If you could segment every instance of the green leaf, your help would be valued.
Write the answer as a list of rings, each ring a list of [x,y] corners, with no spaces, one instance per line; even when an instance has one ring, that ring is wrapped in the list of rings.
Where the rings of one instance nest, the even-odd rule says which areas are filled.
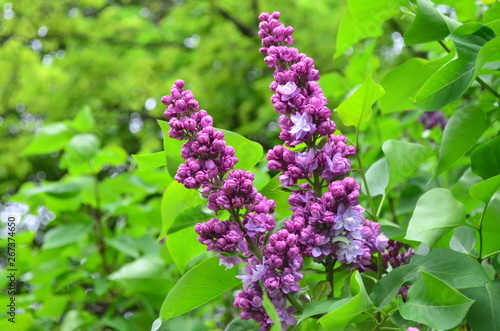
[[[350,297],[338,300],[330,299],[331,300],[312,301],[306,304],[303,311],[302,315],[298,318],[297,322],[300,323],[306,319],[312,316],[318,315],[322,315],[330,312],[342,306],[350,301]]]
[[[475,70],[474,73],[474,78],[478,76],[480,70],[484,65],[484,64],[489,62],[500,61],[500,38],[498,37],[487,42],[480,50],[477,57]],[[500,8],[500,6],[497,7]],[[500,18],[499,21],[500,23]]]
[[[500,174],[500,136],[498,136],[490,141],[479,146],[472,152],[471,157],[471,168],[473,173],[481,177],[486,180],[487,179],[496,176]]]
[[[472,252],[476,243],[476,231],[472,228],[468,226],[461,226],[456,228],[455,228],[453,237],[450,240],[449,244],[451,249],[458,252],[470,255]]]
[[[228,324],[224,330],[225,331],[255,331],[258,327],[258,325],[255,321],[251,320],[242,320],[239,318],[235,318],[237,319],[234,319]]]
[[[396,140],[388,140],[383,144],[382,148],[390,166],[390,170],[389,183],[385,191],[388,192],[394,187],[394,185],[412,175],[419,165],[430,157],[435,152],[430,148],[422,145]]]
[[[184,273],[186,266],[191,259],[202,253],[206,251],[206,246],[199,243],[197,239],[198,235],[191,226],[183,229],[173,233],[167,235],[166,243],[171,256],[178,268],[181,273]]]
[[[167,320],[190,311],[210,301],[239,284],[240,280],[235,277],[239,273],[235,268],[227,270],[222,266],[218,265],[218,257],[212,257],[189,270],[176,284],[172,290],[168,294],[161,308],[160,315],[164,320]]]
[[[89,106],[85,106],[84,108],[77,113],[75,117],[71,123],[72,128],[80,132],[88,132],[92,130],[94,128],[95,124],[95,120],[92,114],[91,110]]]
[[[387,159],[385,157],[375,162],[367,171],[365,175],[370,193],[372,197],[379,195],[385,195],[385,190],[389,183],[390,169],[389,164]],[[362,186],[363,190],[366,194],[366,189],[363,182]]]
[[[383,0],[368,2],[361,0],[348,0],[349,6],[341,21],[337,36],[335,58],[345,53],[346,50],[359,41],[366,38],[378,37],[383,34],[382,24],[387,20],[401,13],[400,6],[405,2],[396,0]]]
[[[145,171],[157,168],[166,166],[166,158],[164,150],[163,152],[158,152],[150,154],[134,155],[132,155],[132,156],[138,165],[138,166],[141,171]]]
[[[109,237],[105,238],[106,244],[112,247],[126,255],[130,256],[137,259],[140,256],[136,241],[133,237],[126,235],[122,235],[122,236],[110,238]]]
[[[341,120],[347,126],[353,126],[357,128],[363,123],[369,120],[372,114],[372,106],[385,92],[381,86],[375,83],[370,74],[358,89],[350,96],[340,104],[336,110],[337,111]]]
[[[462,293],[466,295],[469,299],[475,300],[466,317],[467,322],[473,331],[487,331],[500,330],[500,292],[499,287],[488,281],[483,287],[470,288],[462,290]]]
[[[406,238],[404,239],[417,241],[425,243],[432,248],[437,241],[449,231],[454,228],[465,224],[466,208],[459,202],[455,198],[449,189],[440,188],[436,188],[427,192],[420,197],[418,201],[413,214],[409,222]]]
[[[398,306],[400,313],[403,318],[425,324],[435,329],[447,330],[455,327],[462,322],[473,302],[465,296],[438,278],[428,273],[422,271],[421,275],[411,287],[408,293],[406,302],[405,304],[400,296],[398,299]]]
[[[66,145],[73,135],[70,128],[66,124],[59,122],[56,123],[48,124],[44,126],[40,132],[26,149],[24,152],[25,155],[35,155],[46,154],[54,152],[63,149]]]
[[[203,200],[198,191],[185,188],[183,185],[173,180],[169,185],[164,192],[161,204],[162,227],[162,231],[159,237],[160,239],[166,236],[176,217],[186,210],[191,209],[203,203]]]
[[[342,305],[336,308],[321,318],[320,317],[319,321],[323,327],[331,331],[344,330],[347,325],[354,319],[373,305],[367,293],[359,271],[355,270],[351,276],[350,281],[350,290],[352,297]]]
[[[491,2],[495,2],[495,5],[494,5],[489,9],[484,12],[483,17],[483,22],[493,30],[497,36],[500,36],[500,5],[497,1],[493,0]]]
[[[467,89],[474,78],[478,54],[482,46],[495,37],[493,31],[486,26],[475,22],[465,24],[456,29],[451,36],[454,42],[457,53],[457,58],[448,63],[440,69],[424,84],[415,97],[415,103],[418,108],[428,111],[432,111],[437,110],[446,105],[459,99]]]
[[[97,153],[99,149],[100,145],[100,139],[96,135],[92,134],[76,134],[70,141],[66,146],[64,155],[61,159],[61,167],[66,168],[70,168],[77,167],[81,165],[90,166],[90,161]]]
[[[273,322],[270,331],[282,331],[281,322],[281,320],[272,302],[269,298],[267,294],[263,294],[263,301],[262,303],[265,310]]]
[[[480,108],[474,107],[467,107],[469,108],[460,109],[452,116],[446,125],[443,134],[442,142],[439,151],[439,158],[438,165],[434,173],[433,179],[449,168],[473,146],[486,129],[487,125],[487,121],[486,116]]]
[[[157,277],[165,267],[165,263],[159,256],[151,255],[146,255],[122,266],[119,269],[108,276],[109,279],[115,281],[134,280],[138,279],[145,280]]]
[[[370,296],[370,297],[373,302],[379,309],[383,309],[388,304],[395,298],[400,288],[407,282],[411,281],[417,277],[419,273],[417,266],[413,265],[403,265],[391,271],[385,276],[376,283]]]
[[[162,120],[157,120],[158,123],[162,131],[164,137],[163,140],[164,150],[166,159],[167,169],[169,174],[173,179],[175,176],[178,168],[180,164],[184,163],[185,161],[180,154],[182,146],[186,142],[175,139],[169,137],[168,134],[170,127],[167,122]]]
[[[236,155],[238,159],[238,163],[235,165],[235,169],[241,169],[249,171],[262,159],[263,155],[263,150],[262,146],[258,143],[250,140],[234,132],[222,129],[215,128],[215,130],[223,132],[227,146],[231,146],[235,149]]]
[[[469,191],[472,197],[485,203],[488,203],[496,192],[500,191],[500,175],[497,175],[479,183],[471,187]]]
[[[381,83],[386,92],[379,100],[379,104],[382,114],[386,114],[397,111],[403,111],[416,108],[412,100],[415,95],[423,85],[436,71],[453,58],[453,54],[450,54],[434,61],[429,61],[419,58],[412,58],[405,62],[388,73],[383,79]],[[406,83],[401,84],[402,80]],[[408,77],[412,77],[409,81]]]
[[[45,234],[44,241],[42,249],[48,249],[55,248],[67,245],[73,243],[77,241],[91,231],[92,227],[90,223],[77,223],[75,224],[71,224],[61,225],[50,230]]]
[[[475,287],[482,287],[489,280],[478,261],[468,255],[464,254],[449,249],[441,248],[431,250],[429,254],[425,256],[416,255],[412,258],[411,265],[421,266],[424,271],[442,280],[455,289],[459,289]]]
[[[417,0],[417,13],[415,19],[404,35],[404,40],[406,45],[412,45],[434,41],[441,40],[448,36],[448,35],[460,25],[460,23],[451,19],[448,17],[443,15],[436,10],[431,2],[427,0]]]
[[[288,201],[290,194],[280,189],[280,183],[277,178],[278,178],[279,174],[278,174],[269,181],[269,183],[260,190],[260,193],[266,197],[275,201],[276,203],[275,213],[279,214],[279,219],[284,219],[291,216],[292,212],[289,208]]]
[[[97,154],[94,159],[94,167],[100,169],[106,166],[119,166],[127,161],[128,155],[126,151],[122,147],[115,145],[108,145],[103,148],[97,152]]]

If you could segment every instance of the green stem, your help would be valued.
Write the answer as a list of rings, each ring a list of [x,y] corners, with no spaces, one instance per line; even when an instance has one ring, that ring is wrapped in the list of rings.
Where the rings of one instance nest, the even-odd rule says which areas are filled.
[[[109,274],[110,270],[109,266],[107,262],[106,253],[106,246],[103,233],[102,224],[101,200],[100,196],[99,179],[95,175],[94,180],[95,207],[93,208],[92,217],[94,225],[94,230],[96,237],[98,251],[102,261],[103,269],[105,275]]]
[[[291,304],[297,309],[298,313],[302,313],[303,312],[303,308],[299,302],[294,299],[292,295],[283,293],[285,294],[284,295]]]
[[[326,258],[325,268],[326,274],[326,280],[330,283],[331,287],[331,291],[328,295],[328,298],[334,298],[334,270],[333,270],[336,260],[330,255],[329,254]]]
[[[482,260],[483,242],[482,223],[487,209],[490,201],[488,201],[485,205],[485,206],[481,215],[478,227],[479,237],[479,255],[478,260],[480,264]]]

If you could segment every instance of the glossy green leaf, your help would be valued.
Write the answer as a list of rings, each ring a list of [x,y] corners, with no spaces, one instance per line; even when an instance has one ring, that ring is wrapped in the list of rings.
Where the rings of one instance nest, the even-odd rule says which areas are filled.
[[[474,73],[474,79],[478,75],[480,70],[483,66],[485,64],[489,62],[500,61],[500,38],[496,37],[485,44],[480,50],[477,57],[475,70]],[[500,18],[499,21],[500,23]]]
[[[332,331],[343,330],[351,321],[373,305],[367,293],[362,279],[358,271],[354,271],[350,279],[350,290],[352,297],[342,305],[333,310],[319,319],[319,321],[324,328]]]
[[[269,183],[264,186],[259,192],[263,195],[270,199],[274,200],[276,203],[275,213],[279,214],[279,219],[284,219],[287,217],[291,216],[292,212],[289,208],[288,201],[290,194],[282,190],[281,189],[280,183],[277,178],[278,178],[279,174],[278,174],[269,181]]]
[[[386,158],[382,158],[377,161],[367,170],[365,175],[370,193],[370,196],[385,195],[385,190],[389,183],[390,169],[389,164]],[[367,193],[364,183],[362,183],[363,192]]]
[[[206,251],[206,246],[199,243],[197,239],[199,237],[192,227],[188,227],[183,229],[167,235],[166,242],[168,248],[171,256],[178,268],[181,273],[184,273],[186,266],[191,259],[202,253]]]
[[[466,295],[469,298],[475,301],[472,305],[466,317],[467,322],[473,331],[491,331],[500,329],[500,287],[491,282],[487,282],[483,287],[470,288],[462,290],[462,293]]]
[[[497,136],[496,138],[479,146],[472,152],[471,157],[471,168],[474,174],[486,179],[496,176],[500,174],[500,136]]]
[[[389,183],[386,189],[386,192],[390,191],[394,186],[396,184],[412,175],[419,165],[429,158],[434,152],[431,148],[421,145],[403,141],[389,140],[383,144],[382,149],[389,163],[390,169]]]
[[[488,207],[484,213],[484,217],[482,223],[482,231],[483,235],[482,248],[482,253],[483,257],[492,253],[500,251],[500,194],[496,194],[489,203]]]
[[[441,40],[448,36],[451,32],[457,28],[460,24],[459,22],[453,20],[446,16],[439,13],[432,3],[427,0],[417,0],[417,13],[413,22],[404,35],[405,45],[412,45],[434,41]]]
[[[46,154],[57,151],[63,149],[70,140],[73,134],[71,130],[67,125],[63,123],[57,122],[58,123],[46,124],[40,132],[26,149],[24,152],[25,155],[33,155]]]
[[[376,283],[371,293],[370,297],[374,304],[376,306],[380,309],[382,309],[389,304],[391,300],[395,298],[400,288],[407,282],[411,281],[417,277],[419,273],[417,266],[413,265],[404,265],[392,270],[385,276]]]
[[[167,234],[174,221],[178,215],[187,210],[204,203],[198,191],[190,189],[186,189],[183,185],[173,180],[169,185],[164,192],[161,204],[162,227],[162,231],[159,237],[161,239]]]
[[[175,176],[178,168],[180,164],[186,161],[180,156],[182,145],[186,142],[175,139],[169,137],[168,134],[170,127],[167,122],[162,120],[157,120],[158,123],[162,131],[163,135],[163,143],[166,160],[167,168],[169,174],[173,179]]]
[[[466,208],[459,202],[448,189],[440,188],[435,188],[422,195],[418,201],[413,214],[409,222],[407,234],[404,239],[417,241],[425,243],[431,247],[443,236],[449,231],[454,228],[465,224]]]
[[[76,130],[80,132],[84,132],[85,133],[90,131],[94,128],[95,124],[95,120],[92,114],[91,110],[89,106],[85,106],[84,108],[77,113],[75,117],[71,123],[71,126]]]
[[[473,302],[465,296],[438,278],[426,272],[421,272],[421,277],[413,284],[408,292],[406,303],[405,304],[400,296],[398,299],[398,306],[400,313],[403,318],[425,324],[435,329],[447,330],[455,327],[462,322]]]
[[[270,331],[281,331],[283,330],[281,326],[281,320],[272,302],[269,298],[268,295],[263,295],[263,300],[262,304],[266,312],[269,316],[273,322]]]
[[[138,166],[141,171],[144,171],[154,169],[160,167],[164,167],[166,164],[166,158],[164,150],[163,152],[158,152],[150,154],[136,155],[132,155]]]
[[[486,129],[487,125],[486,115],[480,108],[474,107],[459,109],[450,119],[446,125],[443,134],[442,142],[439,151],[439,156],[438,165],[434,173],[433,179],[449,168],[473,146]]]
[[[372,114],[372,105],[385,93],[383,88],[373,81],[373,80],[370,74],[358,89],[335,109],[343,123],[347,126],[353,126],[357,128],[363,123],[369,120]]]
[[[457,53],[457,58],[448,63],[440,69],[424,84],[415,97],[415,103],[418,108],[428,111],[432,111],[437,110],[446,105],[459,99],[467,89],[474,78],[478,54],[482,46],[495,37],[493,31],[486,26],[475,22],[465,24],[456,29],[451,36],[453,40]]]
[[[471,254],[473,250],[476,243],[476,231],[472,228],[468,226],[462,226],[455,228],[453,237],[450,240],[449,247],[453,250],[462,253],[467,254]]]
[[[484,12],[483,17],[483,22],[493,30],[497,36],[500,36],[500,5],[497,1],[493,0],[490,2],[496,4],[492,6],[492,7]]]
[[[71,244],[77,241],[88,233],[92,230],[92,225],[89,223],[77,223],[75,224],[71,224],[61,225],[54,228],[50,230],[45,234],[44,238],[44,242],[42,248],[47,249],[55,248]]]
[[[214,128],[218,131],[222,131],[224,135],[227,146],[231,146],[235,149],[236,155],[238,158],[238,162],[235,166],[235,169],[241,169],[249,171],[262,159],[263,155],[263,150],[262,146],[258,143],[250,140],[234,132],[222,129]]]
[[[500,191],[500,175],[497,175],[479,183],[471,187],[469,191],[472,197],[485,203],[488,203],[495,193]]]
[[[304,306],[304,311],[298,319],[298,323],[303,321],[310,317],[318,315],[322,315],[330,312],[335,310],[350,301],[350,298],[344,298],[339,300],[335,300],[331,299],[318,301],[312,301],[308,303]]]
[[[425,256],[416,255],[412,258],[411,265],[421,266],[424,271],[442,280],[455,289],[459,289],[475,287],[482,287],[489,280],[478,261],[468,255],[464,254],[449,249],[441,248],[431,250],[429,254]]]
[[[338,32],[336,46],[335,58],[345,53],[346,50],[359,41],[366,38],[377,37],[383,34],[382,24],[387,20],[401,13],[400,7],[405,1],[393,0],[383,0],[371,2],[367,2],[362,0],[348,0],[348,8],[341,21]]]
[[[210,301],[239,284],[241,281],[236,276],[239,272],[234,268],[225,271],[225,267],[218,264],[219,260],[217,257],[212,257],[189,270],[177,283],[174,287],[168,294],[161,308],[160,315],[164,320],[167,320],[190,311]]]
[[[236,318],[229,323],[224,330],[225,331],[255,331],[258,327],[258,325],[255,321],[251,320],[243,320],[239,318]]]
[[[411,100],[428,79],[442,66],[453,58],[453,53],[433,61],[417,58],[412,58],[405,62],[388,73],[380,83],[386,92],[379,100],[379,104],[382,114],[386,114],[397,111],[403,111],[416,108],[414,104]],[[406,83],[401,84],[402,80]]]
[[[115,281],[134,280],[138,279],[144,281],[157,277],[165,267],[165,263],[159,256],[151,255],[147,255],[137,259],[132,262],[123,265],[117,270],[108,276],[109,279]]]

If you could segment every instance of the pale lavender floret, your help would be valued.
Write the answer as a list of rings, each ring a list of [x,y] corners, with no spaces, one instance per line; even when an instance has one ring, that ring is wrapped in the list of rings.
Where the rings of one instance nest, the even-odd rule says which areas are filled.
[[[268,266],[260,263],[255,257],[249,259],[249,263],[245,267],[246,275],[241,275],[235,276],[243,281],[243,288],[246,289],[253,283],[259,282],[264,280],[264,276],[268,270]]]
[[[356,261],[357,258],[365,253],[362,247],[363,243],[358,240],[353,240],[348,243],[343,242],[339,242],[338,247],[339,247],[336,253],[338,259],[341,263],[346,264],[350,264]]]
[[[415,327],[410,327],[405,331],[419,331],[421,330]]]
[[[289,100],[299,93],[301,91],[297,87],[295,83],[291,81],[290,81],[283,85],[279,85],[276,89],[277,92],[281,93],[281,101],[285,102]]]
[[[242,221],[246,229],[249,236],[253,237],[260,233],[261,234],[270,231],[274,230],[275,221],[274,217],[270,215],[265,213],[261,213],[257,214],[255,213],[251,213]]]
[[[335,231],[335,235],[339,235],[344,231],[354,231],[361,230],[361,225],[364,219],[360,212],[351,206],[347,208],[344,204],[340,203],[338,207],[337,212],[337,216],[335,219],[335,224],[333,228]]]
[[[333,157],[325,156],[326,166],[324,170],[320,176],[328,182],[336,177],[344,175],[349,171],[351,165],[350,161],[346,158],[342,157],[341,153],[336,153]]]
[[[308,133],[311,134],[316,131],[316,125],[312,121],[311,115],[305,113],[303,114],[295,114],[291,115],[291,121],[295,124],[290,128],[290,133],[295,135],[296,140],[300,140],[304,138]]]
[[[234,267],[238,265],[243,263],[243,260],[238,256],[225,256],[221,254],[216,255],[219,259],[219,265],[224,265],[226,268],[226,270]]]

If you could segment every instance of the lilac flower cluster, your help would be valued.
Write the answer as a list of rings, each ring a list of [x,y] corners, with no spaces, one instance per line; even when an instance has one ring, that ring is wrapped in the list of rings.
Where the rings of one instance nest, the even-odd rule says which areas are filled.
[[[404,244],[400,242],[392,240],[389,240],[386,250],[382,255],[383,261],[383,265],[384,269],[387,269],[389,265],[394,269],[402,265],[408,264],[411,258],[416,252],[411,248],[406,249],[406,251],[402,251]]]
[[[443,130],[447,124],[447,120],[443,117],[443,112],[439,111],[428,111],[430,112],[425,112],[419,117],[418,122],[421,122],[424,127],[424,128],[429,130],[433,128],[433,127],[440,126]]]
[[[178,169],[175,179],[181,183],[187,188],[196,189],[203,185],[214,185],[216,181],[221,179],[223,175],[234,167],[238,160],[236,159],[234,148],[225,144],[223,132],[214,130],[212,117],[204,110],[200,110],[198,102],[194,98],[192,92],[188,90],[184,91],[184,82],[178,79],[172,87],[170,96],[164,96],[161,100],[168,107],[163,114],[169,121],[170,128],[169,137],[180,140],[189,140],[182,147],[181,155],[186,161]]]
[[[289,234],[296,234],[297,244],[303,255],[315,258],[317,262],[326,263],[326,259],[333,257],[344,264],[352,264],[358,268],[363,269],[370,265],[371,255],[384,250],[388,240],[380,231],[380,226],[376,223],[366,220],[362,214],[364,210],[359,204],[358,200],[360,187],[353,178],[343,177],[349,172],[351,164],[348,158],[355,155],[355,147],[347,145],[347,138],[341,135],[334,135],[336,128],[322,90],[317,82],[319,78],[319,72],[314,66],[314,61],[294,48],[287,46],[293,43],[292,33],[293,29],[285,26],[278,21],[280,14],[276,12],[260,14],[259,36],[262,40],[261,54],[266,55],[264,60],[269,67],[274,69],[274,80],[269,87],[275,94],[270,98],[275,110],[281,115],[279,121],[281,130],[280,137],[289,148],[302,144],[306,146],[301,150],[293,151],[283,146],[275,146],[267,155],[269,169],[282,172],[278,178],[283,186],[292,186],[302,182],[299,186],[302,189],[292,193],[289,200],[293,214],[291,219],[285,221],[285,228]],[[322,147],[317,141],[326,141]],[[323,194],[325,186],[328,190]]]
[[[171,138],[188,141],[182,147],[181,156],[187,161],[179,166],[175,179],[187,188],[194,189],[201,189],[201,194],[208,200],[207,207],[216,212],[223,210],[229,211],[232,219],[223,221],[215,218],[195,226],[195,231],[199,236],[198,241],[207,246],[208,251],[217,252],[222,264],[229,268],[246,262],[245,275],[238,276],[243,282],[244,290],[240,291],[234,302],[235,307],[242,309],[241,316],[244,319],[252,318],[261,324],[261,330],[268,330],[273,322],[266,313],[262,305],[263,288],[266,290],[282,320],[283,326],[296,323],[293,313],[293,307],[287,307],[285,295],[299,290],[298,282],[303,276],[296,271],[302,269],[302,258],[296,235],[283,230],[271,235],[265,240],[267,234],[274,230],[276,221],[272,215],[276,204],[259,193],[253,185],[254,175],[243,170],[231,170],[238,161],[233,148],[225,144],[223,132],[214,130],[212,120],[205,110],[201,110],[191,91],[184,91],[184,81],[176,81],[171,90],[171,95],[162,98],[162,102],[168,107],[164,114],[169,120]]]

